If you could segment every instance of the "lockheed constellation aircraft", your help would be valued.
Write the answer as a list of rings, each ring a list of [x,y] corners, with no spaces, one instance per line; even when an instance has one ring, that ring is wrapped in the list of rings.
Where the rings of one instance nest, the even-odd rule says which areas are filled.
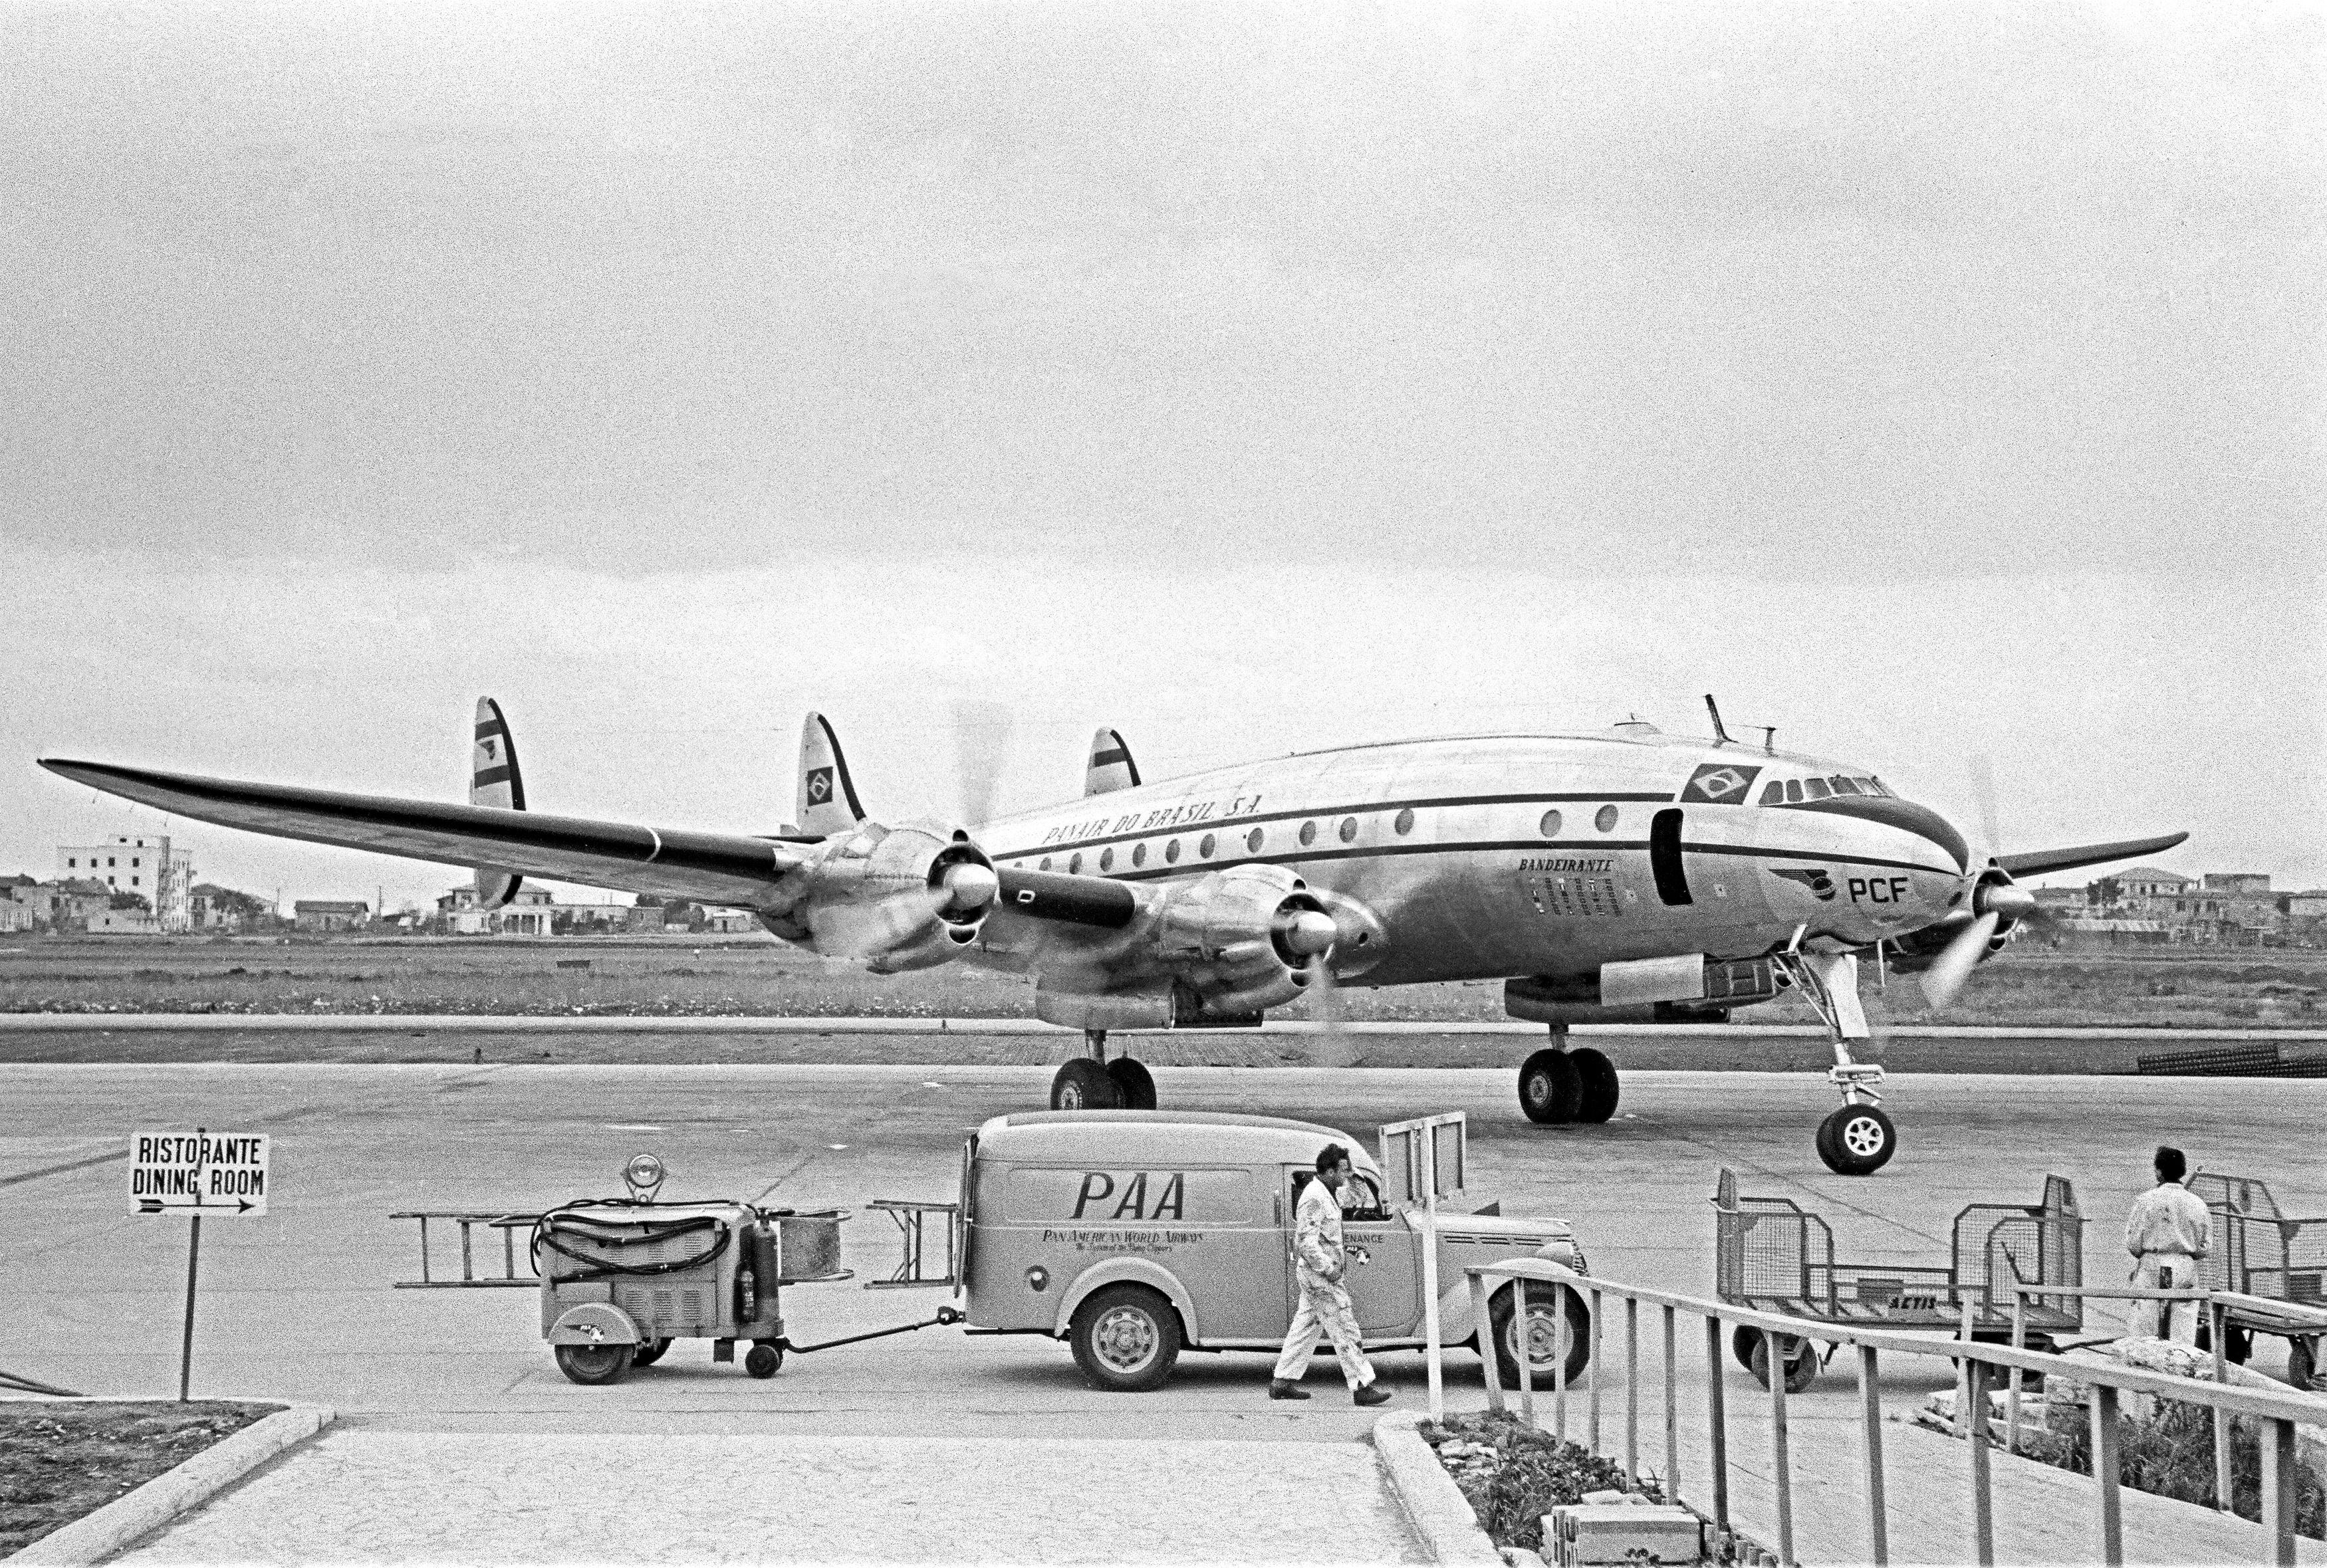
[[[491,698],[478,704],[469,806],[201,778],[88,761],[44,760],[51,771],[164,810],[241,829],[474,868],[481,903],[505,903],[526,875],[746,908],[785,940],[887,974],[962,960],[1031,976],[1039,1018],[1085,1031],[1089,1051],[1059,1069],[1050,1097],[1054,1108],[1153,1107],[1153,1076],[1133,1057],[1106,1058],[1109,1030],[1252,1025],[1314,988],[1503,978],[1509,1013],[1548,1026],[1550,1040],[1520,1067],[1519,1100],[1536,1123],[1606,1122],[1619,1105],[1619,1073],[1603,1050],[1568,1043],[1568,1025],[1594,1021],[1710,1022],[1790,991],[1809,1001],[1826,1025],[1843,1103],[1818,1129],[1817,1152],[1838,1173],[1868,1174],[1895,1153],[1896,1129],[1879,1104],[1882,1069],[1850,1054],[1870,1034],[1856,988],[1863,955],[1910,974],[1944,1007],[1975,965],[2001,950],[2036,902],[2014,879],[2156,853],[2187,835],[1980,858],[1937,811],[1899,797],[1870,768],[1732,741],[1710,699],[1715,739],[1680,738],[1634,720],[1596,735],[1473,735],[1355,746],[1227,767],[1150,785],[1117,731],[1097,732],[1081,799],[973,825],[930,820],[888,827],[867,817],[832,726],[812,713],[802,729],[795,826],[771,836],[668,830],[528,811],[507,722]]]

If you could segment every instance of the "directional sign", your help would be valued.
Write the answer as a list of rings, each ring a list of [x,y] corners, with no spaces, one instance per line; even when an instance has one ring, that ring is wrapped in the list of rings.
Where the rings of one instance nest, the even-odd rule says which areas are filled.
[[[261,1216],[266,1212],[269,1139],[265,1135],[196,1130],[152,1130],[137,1133],[133,1140],[129,1192],[133,1213],[225,1218]]]

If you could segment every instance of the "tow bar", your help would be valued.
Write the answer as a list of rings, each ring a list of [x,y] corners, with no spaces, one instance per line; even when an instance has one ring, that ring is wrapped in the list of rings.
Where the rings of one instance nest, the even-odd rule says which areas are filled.
[[[793,1342],[787,1336],[775,1341],[783,1350],[794,1354],[803,1354],[918,1330],[930,1326],[949,1326],[965,1321],[965,1313],[950,1307],[939,1307],[932,1319],[855,1335],[804,1345]]]

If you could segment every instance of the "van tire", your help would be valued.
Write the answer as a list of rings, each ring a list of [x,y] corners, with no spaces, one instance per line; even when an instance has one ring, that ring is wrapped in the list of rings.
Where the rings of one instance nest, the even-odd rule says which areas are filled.
[[[620,1381],[632,1365],[633,1346],[627,1344],[562,1345],[554,1347],[554,1358],[562,1373],[573,1382],[586,1386],[605,1386]]]
[[[1553,1310],[1554,1292],[1565,1319],[1567,1344],[1565,1377],[1572,1386],[1587,1367],[1591,1352],[1589,1308],[1579,1293],[1566,1287],[1536,1284],[1528,1287],[1529,1315],[1538,1317]],[[1496,1362],[1502,1386],[1516,1389],[1520,1382],[1514,1342],[1514,1296],[1517,1284],[1501,1289],[1490,1302],[1489,1319],[1497,1353]],[[1535,1369],[1537,1389],[1548,1389],[1556,1386],[1552,1368],[1541,1366]]]
[[[1182,1333],[1177,1311],[1166,1297],[1149,1286],[1119,1283],[1098,1289],[1079,1304],[1070,1321],[1069,1339],[1076,1362],[1093,1386],[1108,1392],[1146,1392],[1167,1381],[1182,1348]]]

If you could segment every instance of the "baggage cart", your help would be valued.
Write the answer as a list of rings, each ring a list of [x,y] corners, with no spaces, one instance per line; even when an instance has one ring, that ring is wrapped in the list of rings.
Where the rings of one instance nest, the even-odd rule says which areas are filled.
[[[2186,1187],[2206,1202],[2215,1222],[2214,1247],[2207,1261],[2209,1288],[2248,1299],[2218,1303],[2225,1323],[2225,1358],[2242,1364],[2248,1357],[2253,1335],[2259,1333],[2288,1339],[2288,1381],[2299,1389],[2327,1388],[2322,1363],[2327,1361],[2327,1218],[2287,1218],[2262,1179],[2201,1171],[2188,1178]],[[2210,1330],[2201,1328],[2201,1343],[2210,1349]]]
[[[1724,1302],[1818,1323],[1938,1331],[1984,1341],[2010,1342],[2014,1333],[2015,1285],[2058,1286],[2063,1294],[2029,1293],[2020,1317],[2025,1344],[2042,1349],[2082,1327],[2081,1274],[2081,1218],[2068,1179],[2047,1175],[2042,1199],[2033,1205],[1976,1203],[1960,1209],[1953,1221],[1950,1259],[1944,1266],[1837,1261],[1832,1228],[1825,1219],[1787,1198],[1740,1195],[1733,1171],[1719,1172],[1716,1194],[1716,1293]],[[1820,1365],[1811,1335],[1782,1346],[1789,1389],[1807,1388]],[[1767,1386],[1769,1350],[1760,1331],[1741,1326],[1732,1335],[1733,1352]]]

